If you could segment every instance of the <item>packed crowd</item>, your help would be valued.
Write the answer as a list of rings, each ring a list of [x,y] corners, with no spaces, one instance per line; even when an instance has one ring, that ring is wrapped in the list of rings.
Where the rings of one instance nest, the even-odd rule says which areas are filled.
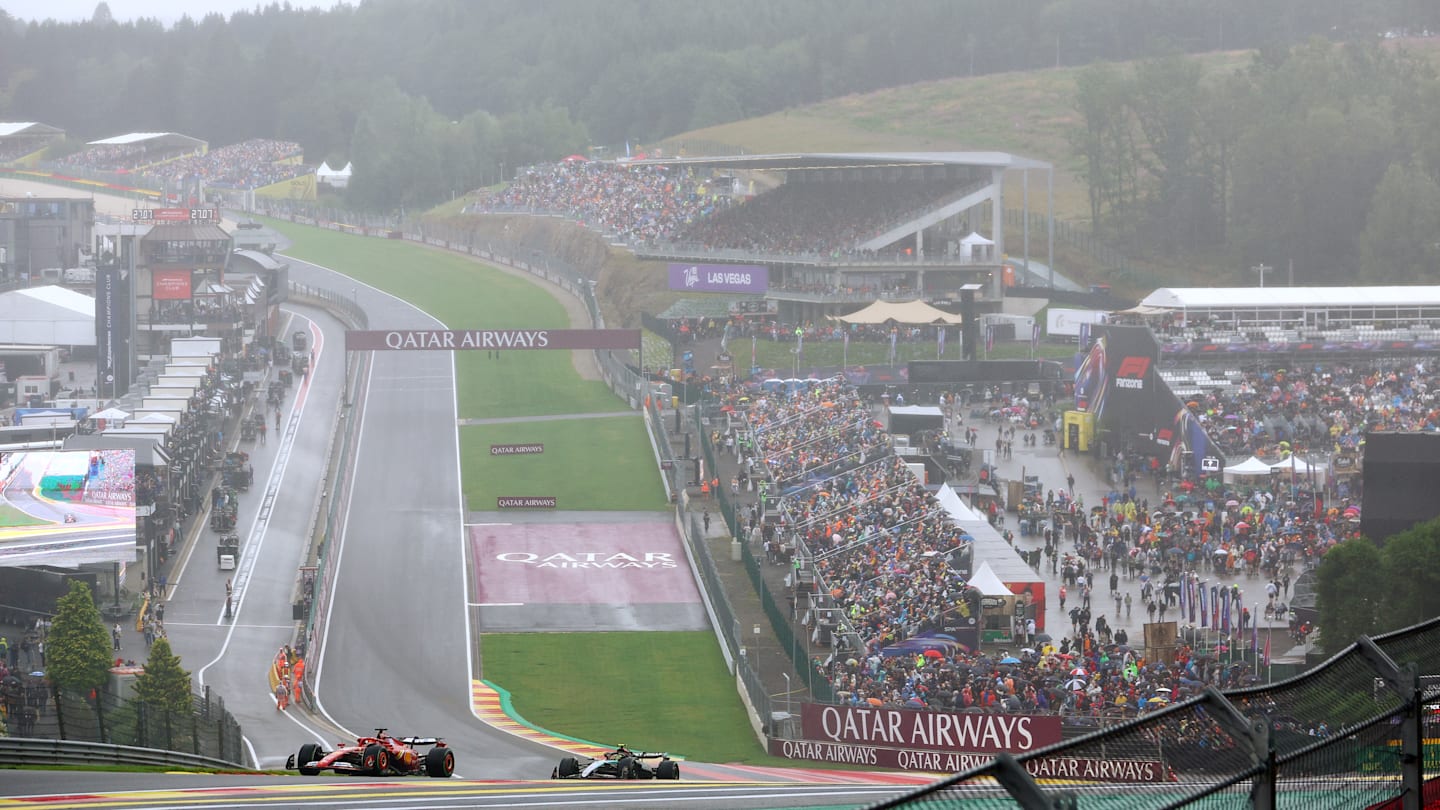
[[[1273,458],[1281,449],[1281,444],[1298,442],[1309,447],[1339,451],[1356,449],[1367,430],[1419,431],[1440,429],[1440,404],[1432,395],[1440,387],[1440,376],[1422,361],[1413,363],[1341,364],[1316,365],[1312,368],[1251,371],[1230,391],[1217,391],[1191,399],[1187,405],[1223,449],[1232,454],[1257,454]]]
[[[674,245],[700,249],[854,256],[862,254],[857,244],[882,232],[885,227],[916,216],[956,189],[953,181],[789,184],[742,199],[690,170],[659,166],[574,161],[526,168],[507,189],[476,205],[472,210],[495,212],[510,210],[562,214],[596,230],[633,242]]]
[[[677,242],[699,245],[709,250],[728,249],[799,254],[852,255],[859,253],[858,244],[881,233],[885,227],[913,217],[956,188],[949,180],[911,183],[881,182],[808,184],[788,183],[715,215],[693,221],[677,233]]]
[[[482,211],[517,210],[534,213],[558,213],[573,219],[587,227],[629,241],[649,242],[668,241],[688,222],[707,216],[729,205],[731,197],[714,193],[693,171],[656,166],[574,161],[532,167],[523,171],[509,187],[482,203]]]
[[[762,397],[749,408],[747,416],[755,453],[781,487],[812,481],[818,482],[865,462],[868,454],[878,454],[886,439],[852,388],[833,380],[815,382],[807,387],[802,397],[792,400]]]
[[[43,143],[27,139],[13,142],[0,143],[0,164],[6,163],[22,157],[44,147]]]
[[[134,457],[126,451],[103,451],[92,451],[84,496],[86,500],[107,504],[134,503],[136,488],[136,472],[133,463],[120,463],[114,458],[123,452],[128,459]]]
[[[143,144],[97,144],[63,157],[56,161],[59,165],[108,171],[127,171],[153,164],[184,154],[185,150],[170,148],[153,148]]]
[[[256,188],[289,179],[312,170],[297,162],[283,163],[278,161],[298,158],[302,153],[301,145],[296,142],[257,138],[173,160],[148,169],[145,174],[171,181],[185,181],[198,178],[207,186],[231,188]]]
[[[1313,514],[1267,490],[1189,504],[1165,494],[1154,509],[1138,493],[1112,492],[1089,510],[1065,489],[1032,488],[1037,534],[1043,534],[1052,570],[1061,577],[1060,604],[1065,607],[1066,587],[1074,594],[1069,636],[1058,643],[1023,628],[1016,652],[991,655],[946,643],[912,646],[932,635],[943,613],[965,602],[967,585],[948,565],[948,553],[970,540],[894,454],[852,388],[833,381],[816,381],[792,395],[738,386],[724,396],[746,425],[733,447],[743,466],[758,460],[778,489],[776,543],[788,557],[803,548],[820,578],[819,584],[842,610],[863,646],[814,663],[844,703],[932,709],[1062,713],[1073,718],[1125,717],[1192,695],[1207,686],[1236,687],[1257,681],[1251,664],[1230,660],[1227,651],[1257,644],[1258,604],[1264,602],[1266,617],[1282,617],[1293,564],[1312,564],[1336,539],[1350,519],[1342,509]],[[1171,665],[1145,660],[1118,624],[1137,607],[1154,618],[1168,609],[1183,624],[1209,630],[1213,643],[1192,648],[1193,630]],[[1000,422],[999,447],[1046,423],[1047,404],[991,401],[985,418]],[[1266,597],[1251,602],[1237,585],[1221,589],[1213,580],[1248,570],[1267,575]],[[1121,481],[1138,460],[1121,454],[1114,462]],[[1120,580],[1140,587],[1138,604],[1122,598]],[[1114,599],[1113,625],[1105,619],[1104,599]],[[966,427],[966,441],[975,445],[981,431]],[[1107,574],[1111,589],[1100,597]]]

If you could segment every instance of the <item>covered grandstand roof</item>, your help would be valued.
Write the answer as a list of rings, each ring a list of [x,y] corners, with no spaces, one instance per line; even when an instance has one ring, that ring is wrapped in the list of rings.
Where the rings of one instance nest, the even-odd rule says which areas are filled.
[[[1159,288],[1140,301],[1141,306],[1174,310],[1195,309],[1239,308],[1247,309],[1325,307],[1412,307],[1440,303],[1440,286],[1424,285],[1395,285],[1391,286],[1228,287]]]
[[[287,265],[272,256],[261,251],[245,249],[239,249],[233,252],[235,256],[252,262],[260,268],[266,270],[279,270]]]
[[[207,146],[207,141],[178,133],[168,132],[137,132],[89,142],[88,145],[143,145],[164,147],[191,148],[203,148]]]
[[[64,135],[64,130],[57,127],[35,122],[0,122],[0,138],[19,135]]]
[[[807,170],[847,168],[895,167],[957,165],[1009,169],[1051,169],[1052,164],[1003,152],[975,151],[971,152],[885,152],[863,153],[797,153],[729,156],[652,158],[633,161],[635,165],[678,165],[707,166],[760,171]]]

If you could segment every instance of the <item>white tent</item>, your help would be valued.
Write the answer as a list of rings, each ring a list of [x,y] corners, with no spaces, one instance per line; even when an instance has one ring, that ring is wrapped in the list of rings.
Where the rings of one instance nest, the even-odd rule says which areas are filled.
[[[1293,472],[1297,474],[1303,474],[1308,475],[1314,470],[1320,469],[1318,466],[1307,463],[1304,459],[1294,456],[1269,465],[1268,469],[1272,471],[1283,473]]]
[[[96,342],[95,324],[96,302],[93,297],[56,285],[49,285],[16,290],[0,294],[0,343],[34,345],[69,346],[94,346]]]
[[[961,255],[962,259],[979,260],[994,260],[994,254],[995,242],[980,235],[974,231],[960,240]]]
[[[1304,459],[1293,456],[1270,465],[1270,469],[1281,476],[1283,481],[1290,482],[1292,475],[1296,478],[1303,477],[1312,480],[1315,485],[1323,486],[1327,483],[1328,471],[1328,465],[1308,463]]]
[[[1271,466],[1252,455],[1250,458],[1242,462],[1225,467],[1223,471],[1225,480],[1229,481],[1236,477],[1259,476],[1268,476],[1271,472]]]
[[[916,300],[905,302],[877,301],[858,311],[847,315],[829,317],[833,320],[849,324],[879,325],[891,322],[904,325],[945,324],[958,325],[964,320],[961,316],[947,313],[923,301]]]
[[[936,499],[954,521],[985,521],[984,517],[970,508],[948,483],[943,485],[936,493]]]
[[[323,162],[316,172],[316,177],[318,182],[327,184],[335,188],[346,188],[353,172],[352,163],[347,162],[342,169],[333,169]]]
[[[985,596],[1014,596],[1013,592],[1000,579],[995,573],[988,562],[981,562],[968,584],[977,589]]]

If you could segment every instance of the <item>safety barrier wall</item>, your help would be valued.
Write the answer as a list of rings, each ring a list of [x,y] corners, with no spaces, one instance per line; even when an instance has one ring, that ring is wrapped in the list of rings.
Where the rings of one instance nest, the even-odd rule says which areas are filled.
[[[161,767],[169,769],[225,770],[235,769],[236,763],[204,756],[153,748],[78,741],[31,738],[0,737],[0,765],[36,767],[114,765],[141,767]]]
[[[332,541],[341,522],[340,507],[345,500],[343,493],[350,483],[358,420],[354,418],[355,409],[350,406],[350,392],[359,390],[358,382],[368,359],[367,352],[347,353],[345,371],[346,395],[332,432],[329,462],[309,534],[316,542],[311,597],[305,607],[296,650],[306,660],[320,660],[325,636],[324,620],[328,616],[336,563],[331,558]],[[289,290],[291,302],[318,306],[329,312],[349,328],[365,329],[369,324],[368,316],[355,298],[333,290],[291,282]],[[307,668],[299,685],[299,698],[308,705],[314,706],[313,681]]]

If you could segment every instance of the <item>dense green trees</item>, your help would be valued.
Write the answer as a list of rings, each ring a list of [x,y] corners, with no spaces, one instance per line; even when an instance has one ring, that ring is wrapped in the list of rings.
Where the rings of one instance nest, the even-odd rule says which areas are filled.
[[[1178,2],[1171,0],[1035,0],[1006,4],[972,0],[792,0],[699,1],[591,0],[375,0],[322,12],[273,3],[231,16],[184,18],[169,29],[152,20],[116,22],[103,2],[86,22],[21,24],[0,12],[0,119],[53,123],[85,141],[131,131],[179,131],[223,145],[255,136],[299,140],[309,161],[357,164],[355,200],[373,208],[429,203],[534,160],[558,158],[588,143],[651,142],[692,128],[758,115],[841,95],[941,77],[1135,58],[1154,54],[1293,43],[1313,35],[1372,38],[1387,26],[1440,27],[1440,11],[1416,0],[1309,0]],[[1182,243],[1209,238],[1228,218],[1213,211],[1222,182],[1206,130],[1215,123],[1161,92],[1166,75],[1157,73],[1131,124],[1169,144],[1162,158],[1121,168],[1135,173],[1105,193],[1116,213],[1137,202],[1134,179],[1153,168],[1163,171],[1157,192],[1169,211],[1197,213],[1184,223],[1154,216],[1166,239]],[[418,167],[426,177],[394,183],[396,176]],[[425,159],[393,154],[399,142]],[[1189,69],[1176,60],[1167,68],[1184,74]]]
[[[181,667],[179,658],[174,655],[167,639],[162,637],[153,642],[143,672],[134,682],[135,700],[149,711],[182,716],[189,714],[193,708],[193,702],[190,674]]]
[[[103,622],[88,585],[78,580],[71,580],[68,592],[57,601],[56,613],[48,634],[45,656],[47,671],[51,679],[64,691],[81,696],[104,686],[112,663],[112,639]]]
[[[1082,171],[1089,188],[1093,223],[1097,232],[1141,252],[1221,255],[1235,269],[1264,263],[1280,269],[1294,263],[1296,283],[1339,283],[1360,277],[1375,283],[1433,279],[1440,253],[1440,198],[1436,183],[1440,153],[1431,134],[1440,123],[1440,84],[1431,63],[1369,40],[1340,45],[1320,39],[1292,49],[1261,49],[1247,67],[1228,76],[1203,76],[1196,62],[1177,55],[1138,62],[1131,70],[1100,63],[1081,72],[1074,97],[1079,119],[1070,136],[1085,160]]]
[[[1365,538],[1346,541],[1329,550],[1322,559],[1318,570],[1317,593],[1322,641],[1328,652],[1338,651],[1363,634],[1374,634],[1399,629],[1440,615],[1440,519],[1421,524],[1388,539],[1382,548]]]

